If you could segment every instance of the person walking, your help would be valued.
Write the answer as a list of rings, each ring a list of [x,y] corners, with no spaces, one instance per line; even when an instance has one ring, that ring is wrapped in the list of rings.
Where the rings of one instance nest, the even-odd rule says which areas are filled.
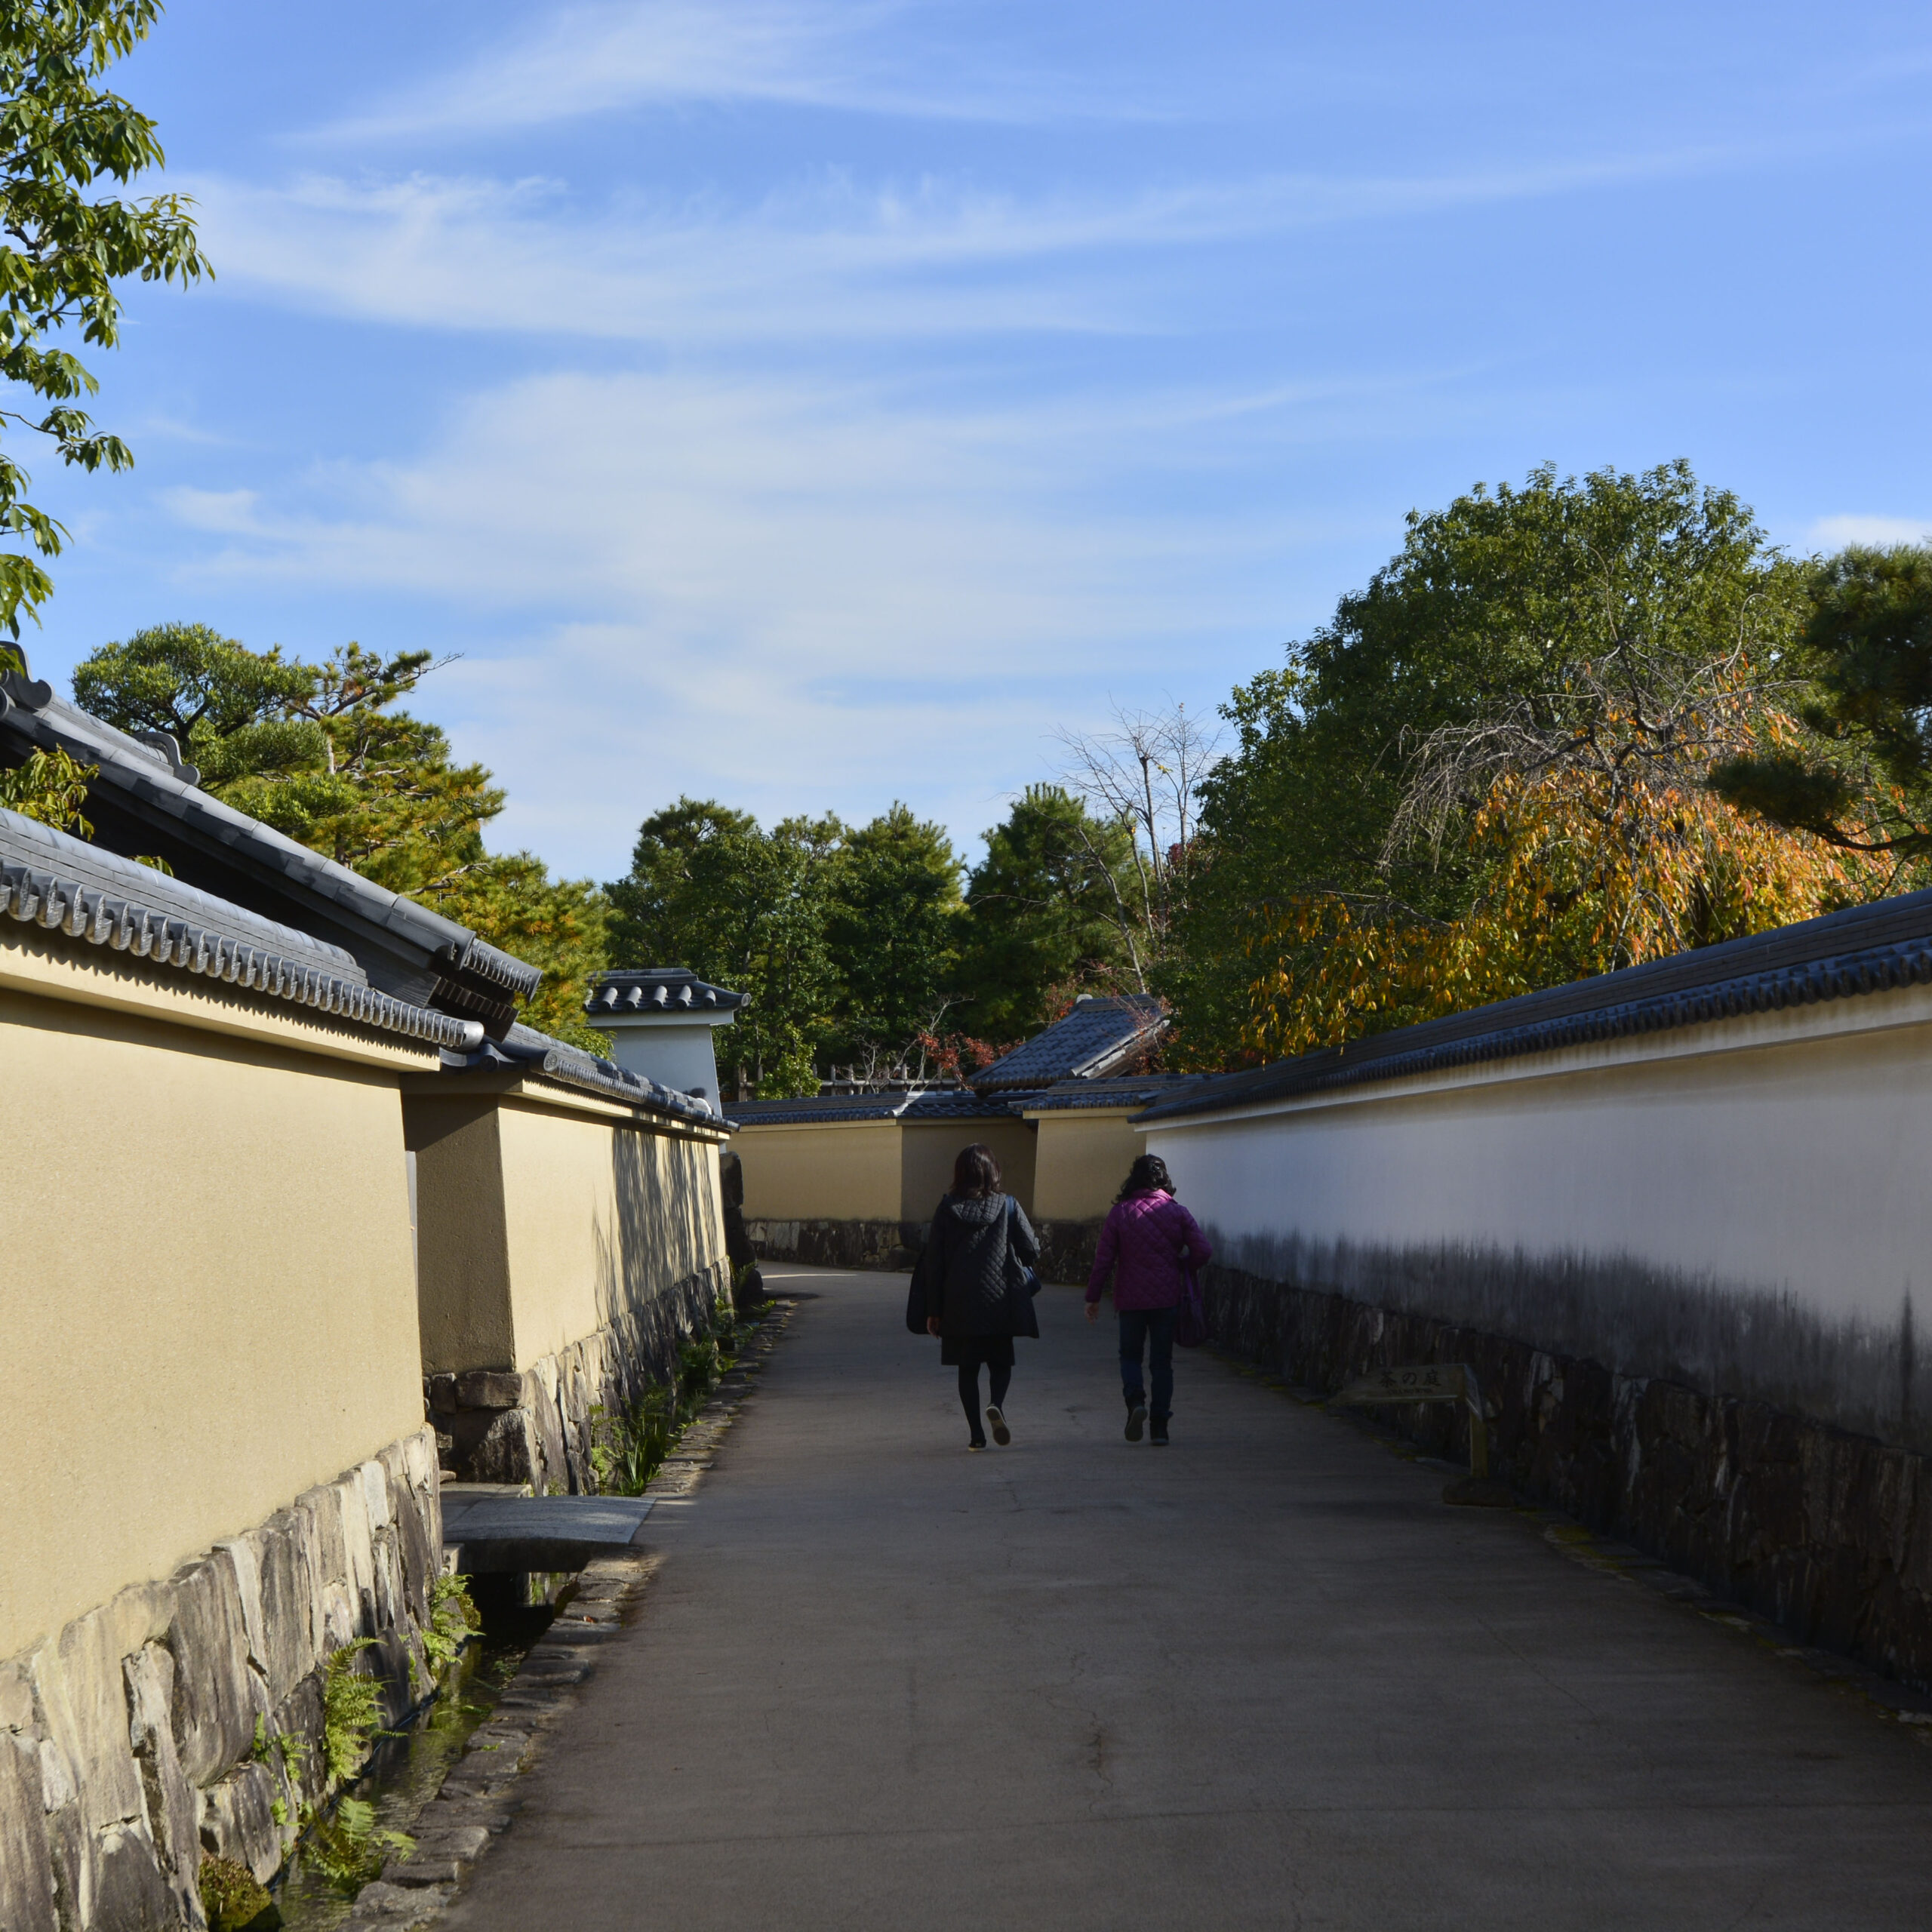
[[[1127,1409],[1126,1440],[1138,1443],[1149,1417],[1143,1365],[1143,1353],[1149,1358],[1152,1384],[1151,1442],[1158,1447],[1168,1444],[1173,1388],[1173,1350],[1177,1313],[1186,1289],[1184,1264],[1197,1266],[1211,1257],[1211,1245],[1189,1211],[1174,1198],[1174,1184],[1161,1158],[1146,1154],[1137,1158],[1103,1227],[1085,1297],[1088,1320],[1097,1320],[1100,1300],[1112,1273],[1119,1329],[1121,1372]]]
[[[924,1263],[928,1331],[942,1339],[942,1362],[958,1370],[959,1396],[970,1426],[970,1451],[986,1449],[979,1398],[980,1368],[987,1368],[989,1399],[984,1417],[995,1443],[1005,1447],[1012,1439],[1004,1407],[1015,1361],[1013,1339],[1022,1335],[1037,1339],[1039,1331],[1032,1297],[1039,1251],[1036,1237],[1017,1201],[1003,1192],[1000,1170],[989,1148],[977,1143],[963,1149],[956,1159],[951,1191],[943,1196],[931,1224]]]

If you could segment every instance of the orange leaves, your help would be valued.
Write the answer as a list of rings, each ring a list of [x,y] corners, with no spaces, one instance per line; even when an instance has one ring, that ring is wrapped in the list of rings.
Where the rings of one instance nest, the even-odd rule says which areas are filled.
[[[1772,928],[1883,894],[1889,877],[1882,863],[1738,811],[1702,788],[1597,764],[1497,777],[1468,820],[1467,848],[1479,884],[1467,911],[1454,921],[1426,920],[1398,903],[1334,893],[1311,893],[1264,908],[1247,949],[1261,968],[1253,981],[1244,1048],[1264,1058],[1287,1057],[1687,949]]]

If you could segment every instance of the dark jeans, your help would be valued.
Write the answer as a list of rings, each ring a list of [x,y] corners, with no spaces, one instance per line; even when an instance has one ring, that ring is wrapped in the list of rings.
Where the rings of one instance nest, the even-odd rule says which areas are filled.
[[[1171,1414],[1174,1383],[1173,1349],[1178,1307],[1171,1306],[1164,1309],[1121,1311],[1118,1314],[1121,1364],[1124,1393],[1129,1407],[1140,1405],[1143,1399],[1142,1358],[1144,1349],[1151,1358],[1152,1382],[1151,1417],[1156,1421],[1166,1420]]]

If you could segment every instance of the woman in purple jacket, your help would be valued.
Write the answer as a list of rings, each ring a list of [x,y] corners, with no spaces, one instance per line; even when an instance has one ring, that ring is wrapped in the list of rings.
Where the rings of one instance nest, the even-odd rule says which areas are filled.
[[[1086,1294],[1088,1319],[1095,1321],[1109,1273],[1113,1272],[1123,1387],[1128,1414],[1124,1435],[1129,1442],[1139,1442],[1149,1416],[1143,1377],[1143,1351],[1152,1357],[1152,1444],[1167,1445],[1174,1380],[1172,1355],[1177,1312],[1185,1292],[1184,1260],[1197,1266],[1210,1258],[1211,1246],[1190,1213],[1176,1200],[1165,1164],[1158,1157],[1146,1154],[1137,1158],[1103,1226]]]

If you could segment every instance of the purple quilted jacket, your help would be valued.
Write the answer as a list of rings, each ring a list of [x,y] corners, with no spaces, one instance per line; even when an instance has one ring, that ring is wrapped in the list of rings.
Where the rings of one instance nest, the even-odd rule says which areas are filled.
[[[1189,1211],[1164,1191],[1151,1190],[1133,1194],[1112,1206],[1104,1225],[1085,1297],[1090,1303],[1100,1300],[1110,1273],[1117,1270],[1113,1287],[1117,1311],[1162,1309],[1178,1305],[1184,1295],[1181,1251],[1196,1269],[1211,1255],[1211,1244]]]

